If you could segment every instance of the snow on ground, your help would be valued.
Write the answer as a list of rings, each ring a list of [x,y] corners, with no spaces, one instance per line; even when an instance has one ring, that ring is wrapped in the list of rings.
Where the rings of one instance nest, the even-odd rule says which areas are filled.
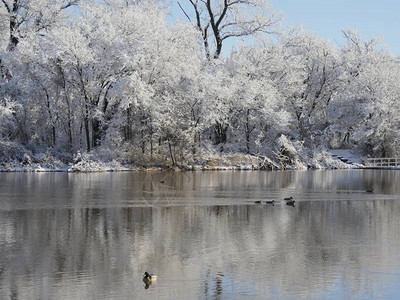
[[[349,149],[330,149],[329,151],[334,159],[336,159],[352,165],[355,165],[357,167],[361,167],[363,166],[361,157],[355,150]]]
[[[34,163],[29,160],[22,162],[0,163],[0,171],[7,172],[91,172],[104,172],[123,171],[172,169],[168,166],[160,167],[140,167],[132,165],[125,165],[115,160],[109,161],[104,160],[95,155],[79,154],[75,158],[75,162],[70,164],[63,164],[59,161],[56,163],[50,159],[49,162]],[[171,168],[175,170],[251,170],[268,170],[279,169],[282,167],[276,162],[274,162],[267,157],[261,156],[233,154],[215,155],[210,156],[199,164],[181,166],[180,168]],[[285,169],[305,169],[309,168],[316,169],[343,169],[364,167],[361,163],[361,158],[357,153],[352,150],[346,149],[336,149],[334,150],[324,151],[313,153],[312,157],[301,160],[296,160],[297,164],[292,166],[288,165],[281,168]]]

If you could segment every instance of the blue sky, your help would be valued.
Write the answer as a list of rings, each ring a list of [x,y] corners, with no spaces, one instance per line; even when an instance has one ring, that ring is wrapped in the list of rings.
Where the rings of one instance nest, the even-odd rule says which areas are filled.
[[[285,16],[284,24],[289,25],[297,25],[302,24],[310,31],[323,38],[331,40],[332,43],[341,45],[344,41],[342,36],[341,29],[357,29],[364,39],[369,39],[380,36],[383,37],[383,42],[387,47],[388,51],[396,55],[400,55],[400,0],[332,0],[328,1],[318,0],[270,0],[270,2],[276,10],[283,12]]]
[[[285,17],[283,24],[287,26],[294,25],[294,26],[303,25],[311,32],[315,33],[318,36],[331,41],[333,45],[342,45],[344,41],[341,30],[355,29],[359,31],[363,39],[371,39],[377,37],[383,37],[382,45],[386,45],[388,51],[395,55],[400,56],[400,0],[311,0],[270,0],[270,2],[276,10],[282,12]],[[225,51],[232,47],[232,41],[226,44]],[[175,5],[174,11],[184,19]],[[182,4],[186,0],[180,0]]]

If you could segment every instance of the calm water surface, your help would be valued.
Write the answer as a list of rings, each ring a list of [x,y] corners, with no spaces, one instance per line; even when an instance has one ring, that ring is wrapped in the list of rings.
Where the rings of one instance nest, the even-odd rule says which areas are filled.
[[[0,173],[0,299],[339,299],[400,299],[400,171],[364,170],[340,171],[252,172],[152,172],[76,174],[60,173]],[[145,289],[141,277],[146,270],[158,275],[158,282]],[[296,207],[286,206],[281,199],[292,195],[297,201]],[[275,206],[255,204],[260,199],[275,199]],[[373,194],[365,192],[371,188],[375,189]]]

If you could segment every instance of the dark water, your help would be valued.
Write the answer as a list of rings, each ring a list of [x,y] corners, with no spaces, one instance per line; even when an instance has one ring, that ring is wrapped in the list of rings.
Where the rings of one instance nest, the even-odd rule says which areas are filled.
[[[341,171],[258,172],[120,173],[75,174],[59,173],[0,173],[0,299],[339,299],[400,299],[400,171],[345,170]],[[157,283],[145,290],[142,275],[147,270],[158,275]],[[297,201],[297,207],[286,206],[281,199],[292,195]],[[279,200],[274,206],[254,204],[259,199],[272,199]],[[375,193],[366,193],[372,187]]]

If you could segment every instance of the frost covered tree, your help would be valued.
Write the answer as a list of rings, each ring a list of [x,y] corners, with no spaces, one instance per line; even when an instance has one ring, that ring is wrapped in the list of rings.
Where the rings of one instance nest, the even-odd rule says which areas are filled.
[[[15,112],[15,103],[11,102],[8,98],[3,98],[0,102],[0,136],[2,140],[9,140],[12,138],[12,134],[14,131],[14,127],[15,125],[13,115]]]
[[[2,0],[1,4],[6,12],[6,18],[9,30],[9,37],[8,50],[11,51],[16,47],[20,39],[33,32],[38,32],[48,28],[56,22],[58,22],[66,9],[73,5],[77,4],[80,0],[64,0],[60,1],[40,0]]]
[[[126,86],[116,85],[111,92],[114,97],[113,104],[118,110],[118,116],[124,120],[123,133],[123,139],[137,146],[142,154],[148,154],[152,158],[157,144],[159,150],[166,151],[173,164],[176,162],[176,153],[180,151],[182,155],[182,148],[190,147],[194,140],[188,136],[193,135],[192,111],[197,79],[201,61],[198,56],[200,51],[196,32],[187,25],[180,23],[168,28],[166,22],[165,16],[158,11],[154,11],[150,18],[148,10],[140,22],[133,20],[131,26],[138,26],[138,35],[132,37],[133,44],[130,48],[131,54],[127,56],[132,60],[132,74],[125,80]]]
[[[0,20],[2,27],[1,33],[4,38],[0,43],[8,45],[0,49],[0,78],[3,89],[1,95],[9,100],[1,101],[15,107],[19,109],[26,110],[30,103],[21,103],[23,89],[27,87],[34,77],[28,79],[27,83],[14,84],[18,81],[10,82],[12,76],[18,75],[13,63],[17,61],[18,54],[8,54],[14,51],[22,40],[45,34],[51,27],[64,21],[67,16],[66,10],[77,3],[79,1],[71,1],[67,0],[63,1],[31,0],[2,0],[0,4]],[[26,114],[19,115],[15,109],[13,113],[14,124],[19,124],[14,127],[15,134],[14,137],[19,137],[26,142],[28,134],[25,129],[30,126],[25,126],[21,118],[15,118],[18,116],[30,116]],[[39,85],[43,86],[44,83],[36,82]],[[52,136],[55,141],[55,133],[53,132]],[[37,90],[35,87],[32,92]],[[28,62],[25,66],[29,66]],[[49,123],[53,123],[52,119]]]
[[[242,46],[239,50],[233,53],[226,63],[226,77],[231,79],[227,86],[227,93],[233,102],[230,112],[230,127],[231,135],[241,147],[243,152],[249,153],[264,152],[275,138],[278,132],[281,132],[288,124],[288,114],[284,111],[282,103],[283,98],[279,91],[275,88],[272,74],[275,70],[272,62],[275,57],[274,51],[268,55],[262,52],[266,49],[259,47],[251,48]]]
[[[185,156],[184,150],[194,143],[194,127],[201,128],[193,123],[195,102],[201,59],[197,31],[182,23],[168,26],[162,8],[151,3],[139,5],[113,2],[111,6],[103,3],[86,1],[79,4],[79,13],[67,22],[47,29],[46,35],[29,35],[20,40],[17,48],[8,55],[6,67],[14,74],[2,88],[5,97],[10,96],[21,106],[12,110],[16,122],[15,131],[19,134],[13,138],[26,145],[34,147],[56,147],[71,151],[84,148],[88,151],[101,145],[110,149],[130,144],[136,152],[152,156],[157,150],[158,154],[165,153],[175,165],[179,155]],[[4,133],[9,119],[12,106],[6,103],[2,120]]]
[[[399,129],[400,123],[398,106],[400,91],[398,84],[400,77],[400,63],[398,59],[378,48],[379,39],[363,41],[358,33],[354,31],[344,32],[347,42],[342,51],[343,64],[345,68],[345,80],[343,86],[336,95],[331,110],[332,123],[340,134],[341,141],[348,145],[355,144],[367,154],[381,156],[389,156],[398,154],[396,150],[399,146]]]
[[[322,143],[324,132],[329,126],[327,115],[328,108],[332,99],[341,83],[342,68],[338,52],[327,42],[307,32],[303,28],[283,35],[279,45],[282,49],[282,53],[289,64],[284,72],[283,80],[277,82],[278,90],[282,91],[286,99],[286,108],[292,115],[292,129],[297,139],[304,140],[309,146],[318,145]],[[279,77],[282,72],[277,74]]]

